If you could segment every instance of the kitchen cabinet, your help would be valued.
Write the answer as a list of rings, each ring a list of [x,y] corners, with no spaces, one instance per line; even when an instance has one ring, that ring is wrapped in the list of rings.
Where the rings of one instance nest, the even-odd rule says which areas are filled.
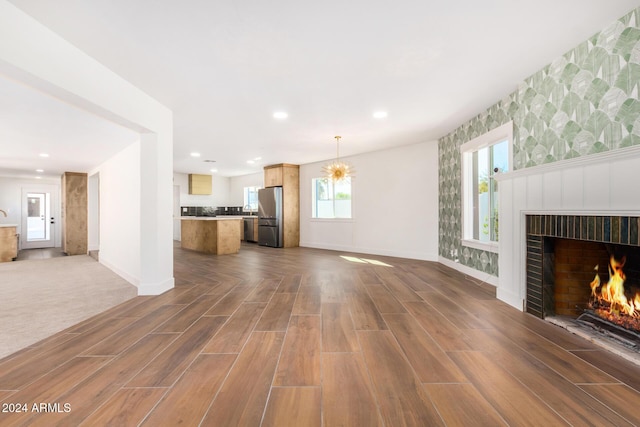
[[[6,262],[11,261],[17,257],[18,250],[17,237],[17,226],[0,226],[0,262]]]
[[[257,242],[258,240],[259,221],[258,220],[256,217],[253,221],[253,235],[254,239],[253,242]]]
[[[88,253],[88,212],[87,173],[65,172],[62,176],[62,201],[61,205],[62,243],[62,250],[68,255],[83,255]]]
[[[188,180],[189,194],[194,195],[212,195],[212,175],[196,174],[188,174]]]
[[[266,166],[264,169],[264,183],[265,187],[283,186],[283,171],[284,165],[281,164],[277,165]]]
[[[283,189],[283,247],[295,247],[299,246],[300,225],[299,190],[299,166],[291,164],[277,164],[264,167],[264,179],[265,187],[281,186]]]

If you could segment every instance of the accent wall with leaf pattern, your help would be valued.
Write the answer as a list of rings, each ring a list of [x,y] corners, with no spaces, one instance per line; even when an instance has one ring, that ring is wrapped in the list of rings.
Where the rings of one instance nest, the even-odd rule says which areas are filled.
[[[465,143],[513,119],[513,169],[515,170],[640,144],[640,103],[638,96],[640,81],[640,8],[637,8],[527,79],[516,91],[481,114],[439,140],[439,255],[491,275],[498,276],[498,254],[461,246],[461,169],[460,146]]]

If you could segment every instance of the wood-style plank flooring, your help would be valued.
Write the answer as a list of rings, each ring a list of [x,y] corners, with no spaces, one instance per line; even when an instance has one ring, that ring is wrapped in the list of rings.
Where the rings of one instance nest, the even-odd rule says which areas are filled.
[[[560,328],[520,312],[495,299],[490,288],[437,263],[300,248],[274,249],[244,243],[238,255],[212,256],[175,248],[175,288],[157,297],[137,297],[0,361],[0,426],[178,426],[460,426],[623,426],[640,425],[640,368]]]

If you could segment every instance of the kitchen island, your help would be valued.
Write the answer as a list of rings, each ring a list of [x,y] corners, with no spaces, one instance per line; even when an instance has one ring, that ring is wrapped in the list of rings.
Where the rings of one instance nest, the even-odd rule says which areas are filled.
[[[234,254],[239,252],[241,241],[241,231],[243,227],[243,219],[240,217],[181,217],[181,248],[220,255],[223,254]]]

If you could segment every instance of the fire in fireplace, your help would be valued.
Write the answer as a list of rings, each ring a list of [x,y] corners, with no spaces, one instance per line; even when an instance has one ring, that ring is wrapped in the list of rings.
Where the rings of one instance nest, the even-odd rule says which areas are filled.
[[[640,351],[640,216],[526,215],[526,293],[525,308],[528,313],[566,327],[571,328],[589,339],[614,346],[630,360],[637,362]],[[593,269],[596,264],[600,266],[595,279]]]
[[[636,332],[640,332],[640,289],[637,285],[625,286],[626,277],[623,268],[627,260],[626,255],[620,259],[616,259],[614,255],[611,255],[608,268],[609,275],[609,279],[606,283],[602,283],[599,273],[596,273],[594,280],[590,283],[591,291],[591,296],[588,307],[598,316],[608,321],[617,325]]]

